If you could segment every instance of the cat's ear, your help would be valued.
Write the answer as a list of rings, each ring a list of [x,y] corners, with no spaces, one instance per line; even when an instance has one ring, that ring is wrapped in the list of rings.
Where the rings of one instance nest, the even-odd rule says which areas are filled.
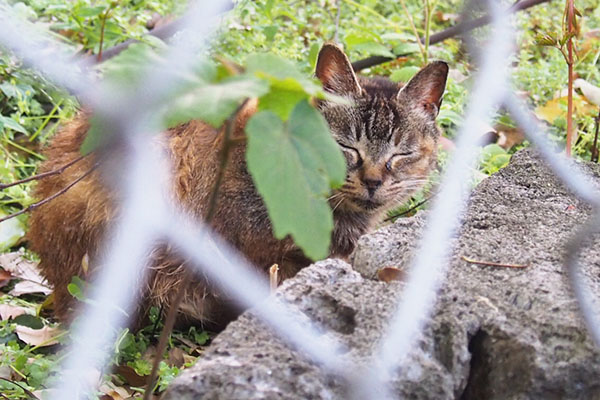
[[[317,78],[322,82],[325,89],[333,93],[340,95],[359,95],[362,90],[348,58],[340,47],[332,43],[325,43],[321,49],[318,56],[315,73]]]
[[[398,93],[399,100],[412,103],[415,106],[420,107],[436,118],[442,102],[442,96],[444,92],[449,68],[446,62],[440,61],[436,61],[429,64],[418,72]]]

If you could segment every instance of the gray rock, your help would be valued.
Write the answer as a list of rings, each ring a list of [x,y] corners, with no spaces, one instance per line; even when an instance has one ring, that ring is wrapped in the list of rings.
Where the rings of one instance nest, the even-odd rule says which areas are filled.
[[[433,318],[428,322],[406,364],[393,378],[393,388],[400,399],[600,399],[600,352],[593,344],[580,316],[562,264],[565,243],[591,212],[588,206],[575,198],[558,182],[531,150],[515,154],[509,166],[481,183],[474,191],[452,254],[447,278],[439,294]],[[350,260],[352,267],[341,260],[323,260],[301,271],[296,277],[285,282],[271,301],[287,301],[321,326],[322,334],[331,336],[349,346],[347,357],[353,357],[356,363],[348,367],[355,370],[370,361],[369,357],[382,337],[405,283],[400,282],[384,283],[373,279],[378,269],[390,266],[405,268],[409,263],[426,219],[422,213],[363,237]],[[195,366],[183,372],[171,385],[165,399],[346,399],[352,393],[352,383],[327,373],[300,353],[284,343],[250,312],[246,312],[217,337]],[[600,294],[600,240],[596,239],[582,253],[582,268],[594,293]],[[528,264],[527,268],[484,266],[466,262],[463,258],[508,264]],[[600,183],[600,167],[588,164],[585,168]]]

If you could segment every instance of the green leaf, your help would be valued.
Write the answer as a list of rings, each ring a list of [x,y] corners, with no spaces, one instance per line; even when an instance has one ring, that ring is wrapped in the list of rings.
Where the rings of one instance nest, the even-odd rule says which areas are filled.
[[[279,28],[279,26],[275,25],[270,25],[262,28],[264,33],[267,40],[267,41],[271,41],[274,39],[277,32]]]
[[[248,57],[247,62],[247,72],[270,83],[270,91],[259,99],[259,111],[267,110],[272,111],[278,115],[282,120],[287,120],[294,107],[302,100],[307,99],[311,96],[315,96],[320,98],[324,98],[325,94],[321,86],[311,79],[305,77],[297,68],[294,64],[287,60],[272,54],[255,54]]]
[[[301,101],[292,112],[289,120],[286,124],[273,112],[265,111],[255,114],[247,124],[248,144],[247,155],[248,167],[258,190],[264,200],[272,222],[275,236],[280,239],[290,235],[307,256],[313,259],[324,258],[328,253],[333,223],[332,213],[326,198],[330,191],[330,187],[341,185],[345,178],[345,160],[339,148],[331,136],[326,122],[320,113],[309,105],[308,101]]]
[[[555,46],[559,43],[558,42],[557,38],[552,36],[552,34],[537,34],[535,38],[536,44],[542,46]]]
[[[20,238],[24,236],[25,232],[25,228],[23,224],[18,218],[12,218],[5,221],[0,224],[0,251],[4,251],[15,245]],[[7,215],[0,210],[0,218]]]
[[[87,133],[81,147],[80,152],[83,154],[87,154],[91,152],[100,147],[102,143],[106,143],[110,135],[114,134],[115,130],[112,130],[106,122],[107,120],[95,114],[94,114],[89,118],[90,124],[90,128]]]
[[[311,46],[309,50],[308,60],[311,67],[311,71],[315,69],[318,56],[321,46],[322,48],[322,44],[319,40],[318,42],[314,42]]]
[[[25,234],[25,228],[22,222],[16,218],[12,218],[5,221],[0,224],[0,251],[7,250],[16,244]],[[0,218],[7,215],[0,210]]]
[[[104,6],[97,6],[95,7],[82,7],[78,9],[76,13],[78,16],[85,17],[95,17],[99,15],[104,12],[105,8]]]
[[[19,325],[27,327],[34,329],[43,329],[44,325],[43,321],[39,317],[29,314],[22,314],[14,318],[13,317],[13,322]]]
[[[200,119],[216,127],[218,127],[231,115],[244,99],[254,97],[259,97],[268,91],[268,83],[253,77],[244,76],[228,78],[221,83],[204,85],[192,91],[177,98],[173,103],[168,105],[167,118],[166,116],[167,125],[171,126],[194,119]]]
[[[418,44],[409,42],[405,42],[398,45],[393,48],[393,53],[396,55],[406,55],[418,52],[420,51]]]
[[[419,70],[419,68],[415,66],[406,66],[392,72],[389,78],[391,80],[394,82],[408,82]]]
[[[151,46],[145,43],[133,43],[126,49],[114,57],[107,60],[100,65],[100,70],[104,73],[106,78],[114,81],[119,84],[131,86],[140,81],[144,74],[140,72],[150,65],[156,65],[156,68],[165,63],[165,59]]]
[[[396,58],[396,56],[385,46],[379,43],[371,41],[371,42],[360,43],[353,46],[354,51],[355,50],[364,52],[370,55],[380,56],[392,58]]]
[[[79,301],[84,301],[85,299],[84,291],[86,286],[86,282],[77,276],[73,276],[70,283],[67,285],[67,289],[70,294]]]
[[[283,120],[287,120],[290,114],[294,108],[300,101],[309,97],[303,90],[297,90],[281,88],[272,88],[267,94],[261,97],[257,108],[261,111],[265,110],[274,112],[276,114]]]
[[[253,74],[260,72],[277,79],[294,78],[300,81],[306,80],[305,76],[298,69],[295,64],[274,54],[268,53],[258,53],[248,56],[246,62],[246,68],[249,73]]]

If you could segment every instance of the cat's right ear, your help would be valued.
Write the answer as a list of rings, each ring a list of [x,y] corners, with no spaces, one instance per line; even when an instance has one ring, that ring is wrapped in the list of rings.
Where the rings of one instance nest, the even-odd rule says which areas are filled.
[[[362,91],[357,78],[354,72],[351,64],[348,58],[340,47],[332,43],[325,43],[321,49],[318,56],[315,73],[317,78],[321,81],[326,90],[335,94],[342,95],[359,95]]]
[[[400,91],[398,95],[398,99],[408,101],[414,105],[421,107],[435,118],[439,112],[441,106],[443,93],[445,89],[447,77],[449,70],[447,63],[440,61],[436,61],[429,64],[418,72]]]

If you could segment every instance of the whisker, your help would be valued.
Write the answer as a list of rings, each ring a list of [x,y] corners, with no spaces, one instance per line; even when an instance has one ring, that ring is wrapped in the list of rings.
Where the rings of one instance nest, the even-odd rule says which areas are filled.
[[[334,207],[332,210],[333,213],[341,204],[345,199],[346,198],[342,196],[342,197],[339,201]]]

